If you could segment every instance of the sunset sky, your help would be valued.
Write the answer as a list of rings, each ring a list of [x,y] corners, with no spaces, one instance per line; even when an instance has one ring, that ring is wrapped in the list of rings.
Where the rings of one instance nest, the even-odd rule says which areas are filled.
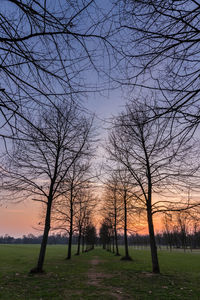
[[[37,235],[41,233],[32,227],[36,227],[39,220],[40,211],[40,207],[38,203],[22,202],[24,203],[16,204],[12,204],[2,205],[0,208],[0,235],[3,236],[6,234],[16,237],[21,237],[22,235],[26,235],[30,233],[36,234]]]

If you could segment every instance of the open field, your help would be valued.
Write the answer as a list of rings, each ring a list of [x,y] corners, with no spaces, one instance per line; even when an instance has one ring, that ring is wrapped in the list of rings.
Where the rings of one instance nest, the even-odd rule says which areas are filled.
[[[41,275],[29,275],[28,271],[35,265],[39,248],[39,245],[0,245],[0,255],[1,259],[0,268],[0,299],[41,299],[101,299],[105,300],[110,299],[173,299],[200,299],[200,253],[189,253],[160,251],[159,256],[161,271],[161,275],[155,275],[151,274],[150,252],[147,250],[139,250],[131,249],[130,253],[133,259],[131,262],[124,261],[120,261],[120,257],[113,256],[113,254],[99,248],[79,256],[73,256],[71,261],[65,259],[67,251],[66,246],[48,246],[45,264],[45,273]]]

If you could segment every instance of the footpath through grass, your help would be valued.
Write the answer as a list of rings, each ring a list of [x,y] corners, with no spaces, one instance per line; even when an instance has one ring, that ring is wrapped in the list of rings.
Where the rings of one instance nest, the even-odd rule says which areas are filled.
[[[151,270],[150,252],[147,250],[137,250],[131,249],[130,253],[134,261],[120,261],[120,257],[117,257],[110,253],[99,248],[89,252],[76,256],[73,255],[71,261],[65,259],[67,252],[67,246],[48,246],[46,259],[44,268],[46,272],[40,275],[29,275],[28,272],[35,265],[39,249],[39,246],[31,245],[0,245],[0,299],[6,300],[43,299],[55,300],[60,299],[101,299],[106,300],[119,299],[159,299],[163,300],[172,299],[192,299],[190,300],[200,299],[200,253],[182,253],[162,251],[159,252],[159,257],[161,269],[161,275],[152,275]]]

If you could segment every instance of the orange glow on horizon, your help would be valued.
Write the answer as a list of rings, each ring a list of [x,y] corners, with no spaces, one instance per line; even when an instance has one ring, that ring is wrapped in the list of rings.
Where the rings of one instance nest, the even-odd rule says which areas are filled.
[[[0,235],[3,236],[6,234],[16,237],[21,237],[30,233],[37,235],[41,234],[42,233],[38,231],[33,228],[38,226],[37,225],[39,221],[39,214],[41,205],[40,204],[35,202],[28,203],[22,202],[24,203],[14,204],[8,204],[10,205],[0,207]]]

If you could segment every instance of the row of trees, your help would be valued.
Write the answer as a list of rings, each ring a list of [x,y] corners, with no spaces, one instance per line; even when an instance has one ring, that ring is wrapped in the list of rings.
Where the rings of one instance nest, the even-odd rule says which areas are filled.
[[[189,189],[194,191],[197,187],[196,180],[199,176],[199,165],[195,159],[199,156],[198,145],[197,141],[185,134],[178,122],[169,118],[153,118],[153,114],[157,111],[155,103],[151,108],[145,104],[138,104],[134,101],[127,103],[124,111],[117,117],[113,120],[113,124],[106,149],[111,163],[105,192],[106,218],[113,226],[109,226],[115,231],[115,242],[117,248],[117,227],[124,226],[125,259],[129,258],[127,242],[127,237],[128,223],[137,224],[138,216],[142,216],[146,215],[148,226],[152,260],[153,272],[159,273],[159,266],[154,228],[153,217],[156,214],[177,211],[184,211],[189,209],[198,207],[199,203],[190,197],[183,197]]]
[[[95,0],[67,1],[7,0],[4,7],[0,7],[0,62],[1,80],[0,84],[1,140],[3,142],[0,171],[1,175],[2,200],[11,199],[18,201],[29,199],[41,202],[44,208],[44,232],[37,267],[32,271],[42,272],[48,236],[52,221],[53,226],[68,229],[71,241],[74,228],[79,228],[80,237],[83,224],[90,224],[94,207],[92,189],[91,158],[93,154],[92,117],[86,117],[79,100],[92,92],[100,92],[123,87],[130,100],[123,112],[114,119],[107,147],[108,158],[110,162],[108,181],[106,187],[112,195],[112,200],[105,198],[109,212],[104,216],[107,222],[115,223],[114,231],[117,238],[117,224],[123,224],[126,245],[130,214],[137,218],[146,214],[148,223],[152,258],[153,272],[159,273],[159,267],[153,221],[153,214],[172,211],[184,211],[198,206],[199,202],[184,196],[189,189],[193,194],[198,192],[199,166],[198,142],[195,135],[199,122],[199,12],[200,4],[193,0],[169,1],[138,1],[128,0],[112,1],[106,5]],[[69,242],[68,258],[71,255]],[[126,258],[130,257],[126,247]],[[117,213],[123,211],[123,218]],[[178,192],[181,197],[173,196]]]
[[[42,272],[48,236],[50,229],[58,230],[62,229],[69,232],[68,258],[71,258],[71,246],[73,232],[77,231],[79,235],[79,242],[78,255],[80,252],[80,240],[84,232],[90,225],[92,216],[91,213],[93,207],[94,197],[91,190],[91,182],[92,174],[91,170],[92,146],[93,139],[92,126],[92,120],[87,119],[73,102],[68,102],[40,110],[39,114],[30,122],[35,124],[35,128],[27,122],[21,122],[21,127],[23,130],[16,133],[9,150],[5,154],[1,166],[1,176],[4,202],[6,197],[15,201],[20,201],[23,199],[42,202],[43,208],[43,217],[41,224],[43,227],[43,236],[37,266],[32,272]]]
[[[28,1],[9,0],[4,2],[0,9],[0,69],[1,73],[0,92],[0,126],[1,130],[0,135],[3,143],[0,168],[1,178],[1,198],[4,202],[8,200],[19,201],[30,199],[41,203],[43,208],[41,224],[43,228],[43,236],[37,265],[32,272],[42,272],[49,231],[51,226],[56,229],[62,227],[69,231],[70,241],[75,230],[79,230],[79,236],[83,236],[83,232],[92,222],[91,210],[93,199],[90,182],[92,177],[90,162],[92,154],[92,117],[87,117],[82,111],[79,100],[86,96],[88,92],[93,92],[102,87],[97,87],[96,82],[88,81],[87,77],[89,73],[96,77],[101,74],[102,60],[97,59],[99,55],[104,56],[105,37],[109,29],[102,26],[106,17],[95,1],[45,1],[32,0]],[[68,258],[71,254],[71,247],[69,243]]]

